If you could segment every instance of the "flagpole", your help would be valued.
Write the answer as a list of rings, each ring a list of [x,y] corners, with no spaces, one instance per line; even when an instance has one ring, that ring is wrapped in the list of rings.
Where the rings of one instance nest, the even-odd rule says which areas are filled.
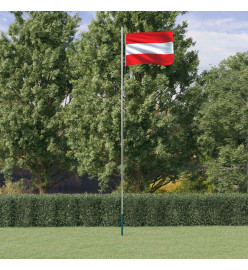
[[[121,27],[121,234],[123,237],[123,223],[124,219],[123,212],[123,188],[124,170],[124,148],[124,141],[123,122],[123,93],[124,95],[123,86],[123,27]]]

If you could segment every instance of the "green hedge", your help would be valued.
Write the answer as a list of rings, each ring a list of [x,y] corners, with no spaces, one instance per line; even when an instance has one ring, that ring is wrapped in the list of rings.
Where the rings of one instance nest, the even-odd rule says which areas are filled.
[[[181,225],[185,226],[198,225],[248,225],[248,194],[210,194],[206,195],[200,194],[124,194],[124,226],[174,226]],[[68,195],[64,194],[48,195],[26,195],[0,195],[0,227],[23,227],[38,226],[42,227],[51,226],[120,226],[120,195],[116,194],[106,195],[92,195],[84,194]]]

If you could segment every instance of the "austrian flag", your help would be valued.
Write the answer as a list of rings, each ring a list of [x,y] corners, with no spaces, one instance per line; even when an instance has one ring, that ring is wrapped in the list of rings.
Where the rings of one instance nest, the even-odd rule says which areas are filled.
[[[162,31],[160,32],[146,32],[130,33],[126,34],[126,66],[132,65],[143,64],[170,65],[173,63],[174,54],[173,47],[173,35],[172,31]]]

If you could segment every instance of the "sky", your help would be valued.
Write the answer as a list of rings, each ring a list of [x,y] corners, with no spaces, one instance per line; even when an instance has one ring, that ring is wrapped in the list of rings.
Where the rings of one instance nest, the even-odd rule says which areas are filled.
[[[202,12],[194,11],[181,16],[178,21],[185,20],[188,22],[188,29],[187,36],[192,38],[196,43],[194,49],[198,51],[200,60],[199,71],[208,70],[213,66],[217,66],[221,60],[226,59],[230,56],[235,54],[238,52],[243,52],[248,51],[248,11],[200,11]]]
[[[208,70],[213,66],[217,66],[221,60],[227,59],[229,56],[234,55],[238,52],[243,52],[248,51],[248,11],[190,11],[184,15],[178,17],[177,22],[179,23],[185,20],[188,22],[188,31],[186,35],[187,37],[191,37],[197,44],[191,49],[199,51],[198,52],[200,62],[199,67],[199,74],[204,70]],[[88,31],[88,25],[95,16],[97,11],[79,11],[79,15],[82,19],[78,31]],[[0,31],[7,32],[9,24],[13,22],[14,16],[8,12],[4,11],[0,11]],[[75,14],[77,11],[72,11],[71,14]]]

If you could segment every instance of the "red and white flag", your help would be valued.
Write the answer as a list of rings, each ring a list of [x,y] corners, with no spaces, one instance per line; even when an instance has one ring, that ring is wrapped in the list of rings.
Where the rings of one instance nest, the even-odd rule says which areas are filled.
[[[162,31],[160,32],[146,32],[130,33],[126,34],[126,66],[132,65],[143,64],[172,65],[174,56],[173,43],[173,35],[172,31]]]

